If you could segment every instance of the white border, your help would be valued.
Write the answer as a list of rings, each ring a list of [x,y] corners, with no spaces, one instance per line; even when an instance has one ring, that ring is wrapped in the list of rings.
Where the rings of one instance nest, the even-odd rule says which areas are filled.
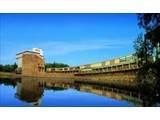
[[[91,108],[83,107],[77,108],[76,106],[75,108],[69,107],[70,108],[62,107],[58,107],[60,108],[54,107],[56,108],[46,107],[41,108],[35,107],[37,108],[25,107],[27,108],[22,107],[18,108],[19,107],[15,108],[0,108],[1,118],[3,120],[27,120],[51,120],[99,120],[103,119],[107,120],[121,120],[119,119],[128,120],[158,120],[157,118],[159,117],[160,109],[158,108],[146,108],[138,107],[140,108],[134,107],[135,108],[119,107],[108,107],[110,108],[102,107],[89,107]]]
[[[152,12],[156,13],[160,13],[160,5],[159,0],[103,0],[24,0],[0,0],[0,13],[152,13]],[[25,119],[23,120],[30,120],[34,119],[39,120],[51,119],[60,120],[67,120],[65,119],[74,120],[91,120],[108,119],[115,120],[113,119],[120,120],[120,119],[127,120],[155,120],[159,119],[160,108],[138,108],[134,107],[134,108],[123,107],[119,108],[115,107],[111,108],[112,107],[105,108],[107,107],[100,107],[102,108],[95,107],[85,108],[87,107],[76,108],[78,107],[70,108],[72,107],[66,108],[62,107],[58,108],[44,107],[40,108],[22,107],[15,107],[11,108],[7,107],[6,108],[1,107],[0,110],[0,115],[1,113],[0,119],[5,120],[10,120],[14,119],[19,120]]]
[[[143,13],[160,12],[160,5],[159,0],[0,0],[0,12],[5,13],[10,12],[8,13],[13,13],[17,12],[24,13],[32,12],[37,13],[80,13],[84,12],[95,13],[119,13],[124,13],[128,12],[133,13]]]

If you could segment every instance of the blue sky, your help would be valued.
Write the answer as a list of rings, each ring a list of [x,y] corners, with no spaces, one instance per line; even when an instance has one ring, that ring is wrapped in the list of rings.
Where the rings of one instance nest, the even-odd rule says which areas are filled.
[[[123,56],[134,52],[133,43],[134,40],[140,31],[137,25],[137,18],[136,14],[0,14],[0,64],[11,64],[16,61],[15,57],[16,53],[20,52],[24,50],[29,50],[35,47],[43,49],[45,60],[45,62],[60,62],[68,64],[72,66],[76,65],[92,63],[111,59],[117,57]]]

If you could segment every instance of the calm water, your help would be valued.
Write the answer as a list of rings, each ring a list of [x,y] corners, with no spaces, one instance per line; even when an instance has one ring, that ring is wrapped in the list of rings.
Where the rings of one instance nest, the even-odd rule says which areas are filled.
[[[147,104],[143,104],[149,102],[147,101],[143,101],[140,94],[135,93],[127,91],[110,88],[109,88],[105,86],[100,86],[76,83],[68,82],[64,80],[62,81],[47,80],[47,81],[35,79],[23,78],[21,79],[16,80],[8,79],[0,79],[0,106],[92,106],[96,107],[103,106],[121,106],[126,107],[139,106],[143,106]],[[159,103],[152,103],[152,106],[159,106]]]

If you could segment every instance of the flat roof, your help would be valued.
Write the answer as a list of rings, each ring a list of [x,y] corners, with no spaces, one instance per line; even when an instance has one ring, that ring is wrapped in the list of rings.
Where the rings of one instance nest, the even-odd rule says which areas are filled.
[[[30,51],[25,51],[15,54],[17,55],[29,52],[29,53],[33,53],[40,54],[38,52]]]

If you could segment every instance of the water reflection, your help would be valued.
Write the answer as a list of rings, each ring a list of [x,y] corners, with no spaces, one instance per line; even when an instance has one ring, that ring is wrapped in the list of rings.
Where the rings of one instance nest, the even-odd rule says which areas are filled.
[[[38,81],[36,79],[32,79],[22,78],[20,82],[17,82],[17,89],[15,95],[15,97],[23,101],[30,103],[34,106],[39,106],[41,101],[41,97],[42,97],[44,91],[44,87],[43,86],[39,86]]]
[[[57,106],[52,104],[57,104],[58,107],[61,104],[53,103],[49,103],[56,99],[59,100],[56,98],[52,99],[53,96],[56,95],[58,96],[59,93],[57,94],[52,93],[58,91],[63,91],[63,94],[67,94],[68,96],[71,94],[69,90],[73,89],[74,94],[83,95],[83,93],[90,93],[86,95],[90,98],[94,96],[91,95],[98,95],[95,98],[95,103],[97,99],[97,104],[92,104],[89,106],[159,106],[158,102],[153,100],[153,98],[151,102],[148,98],[151,98],[145,96],[145,97],[139,93],[124,90],[120,89],[112,88],[106,86],[94,85],[86,84],[82,82],[81,83],[77,82],[71,82],[63,80],[58,81],[54,80],[46,80],[34,78],[27,78],[23,77],[25,78],[13,80],[9,79],[0,79],[0,84],[9,85],[14,87],[16,86],[15,98],[21,101],[28,103],[32,106]],[[76,106],[84,106],[88,104],[88,106],[90,102],[94,101],[93,99],[87,99],[90,101],[83,104],[81,100],[78,101],[80,102],[74,105]],[[43,105],[42,99],[47,100],[51,100],[48,103]],[[97,105],[99,99],[103,100],[103,104],[99,105]],[[47,91],[54,91],[48,95],[50,96],[45,97],[45,92],[47,95]],[[64,101],[66,100],[67,101],[65,97],[64,98],[62,94],[62,99],[60,99]],[[113,101],[110,103],[106,103],[105,100],[107,101],[108,100]],[[116,103],[120,105],[114,105],[114,102],[118,102]],[[83,96],[79,99],[81,99],[85,96]],[[65,106],[65,103],[61,105]],[[79,91],[80,92],[75,92],[75,91]],[[103,99],[105,98],[103,97],[107,98],[107,99]],[[0,99],[4,99],[2,98],[0,98]],[[0,104],[4,104],[2,103],[0,103]],[[70,103],[69,106],[71,105]]]
[[[141,106],[142,104],[141,95],[137,93],[125,91],[126,90],[120,90],[120,89],[105,87],[99,86],[93,85],[95,86],[87,85],[81,85],[80,87],[80,91],[83,91],[96,94],[99,95],[108,97],[118,100],[123,101],[127,101],[132,103],[136,106]]]

